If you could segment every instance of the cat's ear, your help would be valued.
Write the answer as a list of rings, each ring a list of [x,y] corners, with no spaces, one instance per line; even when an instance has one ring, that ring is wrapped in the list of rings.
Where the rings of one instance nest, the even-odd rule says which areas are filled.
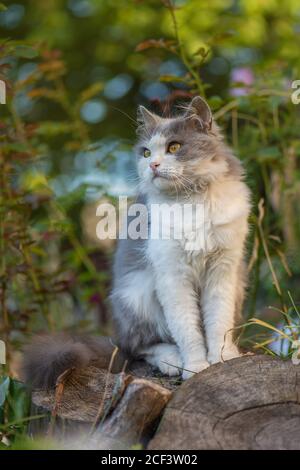
[[[202,130],[207,131],[211,131],[212,123],[213,119],[211,110],[208,104],[204,99],[199,96],[193,98],[188,107],[185,114],[185,117],[189,118]]]
[[[155,128],[159,123],[161,119],[160,117],[155,114],[151,112],[146,108],[144,106],[140,105],[138,108],[137,113],[137,121],[139,125],[144,127],[148,129],[151,128]]]

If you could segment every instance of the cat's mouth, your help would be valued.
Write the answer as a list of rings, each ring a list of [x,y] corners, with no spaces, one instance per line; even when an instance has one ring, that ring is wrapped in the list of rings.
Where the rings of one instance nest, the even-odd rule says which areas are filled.
[[[169,179],[168,175],[160,173],[161,172],[157,172],[153,174],[152,179],[153,180],[154,180],[158,178],[166,179],[167,180]]]
[[[153,185],[154,186],[160,190],[169,190],[171,185],[172,186],[173,186],[171,177],[170,176],[170,175],[164,173],[156,172],[157,173],[153,174],[151,181]]]

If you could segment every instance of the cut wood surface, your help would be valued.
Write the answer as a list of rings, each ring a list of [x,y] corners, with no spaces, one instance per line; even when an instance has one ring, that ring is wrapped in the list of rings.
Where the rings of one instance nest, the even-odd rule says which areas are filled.
[[[113,408],[125,389],[126,383],[131,380],[130,376],[126,376],[124,373],[112,374],[105,370],[91,366],[85,369],[71,370],[66,371],[60,378],[55,389],[47,391],[43,390],[34,391],[32,395],[32,400],[35,405],[44,409],[61,418],[85,422],[93,422],[98,414],[100,419],[104,413],[108,413]]]
[[[140,361],[130,366],[128,374],[124,372],[113,374],[104,369],[100,369],[94,366],[90,366],[84,369],[69,369],[59,377],[55,390],[35,390],[32,394],[32,401],[35,408],[35,414],[43,414],[49,412],[56,418],[55,422],[49,418],[39,423],[35,422],[31,429],[33,434],[54,434],[69,447],[72,439],[78,447],[82,445],[86,448],[102,449],[107,448],[124,449],[134,444],[147,443],[155,430],[155,426],[172,394],[170,390],[174,388],[178,379],[157,376],[153,376],[153,368]]]
[[[259,355],[255,356],[247,356],[214,365],[193,377],[175,391],[172,398],[166,408],[157,432],[148,445],[148,449],[300,449],[300,367],[293,365],[291,361],[285,361],[268,356]]]
[[[145,437],[154,431],[153,427],[157,419],[161,414],[166,405],[170,399],[172,393],[168,390],[157,384],[144,379],[134,379],[127,388],[119,404],[108,418],[104,422],[98,431],[109,439],[108,448],[121,446],[126,448],[143,441]]]
[[[153,367],[142,361],[137,361],[132,364],[128,370],[128,374],[123,372],[113,374],[104,369],[99,368],[94,366],[90,366],[84,369],[72,369],[68,370],[58,379],[56,389],[48,390],[34,390],[32,394],[32,400],[35,405],[44,409],[61,418],[85,422],[93,422],[98,414],[98,420],[102,419],[104,415],[108,415],[116,405],[120,399],[129,383],[134,379],[145,379],[149,384],[161,386],[155,390],[162,390],[167,389],[172,390],[179,386],[178,378],[170,377],[164,377],[159,374],[155,374]]]

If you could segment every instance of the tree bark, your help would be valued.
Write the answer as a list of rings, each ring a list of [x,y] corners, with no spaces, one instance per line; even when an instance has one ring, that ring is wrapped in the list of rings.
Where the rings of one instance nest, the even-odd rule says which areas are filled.
[[[155,425],[172,394],[169,389],[174,388],[174,378],[154,377],[152,368],[140,361],[130,367],[131,374],[121,373],[113,374],[104,369],[100,369],[94,366],[90,366],[85,369],[68,369],[57,380],[56,388],[52,390],[36,390],[32,392],[33,415],[48,414],[43,420],[34,420],[30,427],[30,434],[46,434],[58,439],[67,447],[104,449],[105,448],[125,449],[136,444],[146,444],[152,436],[155,430]]]
[[[141,379],[134,379],[127,388],[119,404],[99,429],[101,435],[106,437],[106,441],[103,448],[128,448],[135,444],[141,443],[142,444],[147,441],[147,437],[152,435],[156,421],[160,416],[170,398],[172,393],[161,386],[147,380]],[[100,441],[103,441],[103,437]]]
[[[194,449],[300,449],[300,367],[292,364],[291,360],[285,361],[268,356],[259,355],[255,356],[247,356],[214,365],[193,377],[177,389],[166,408],[158,430],[148,446],[149,449]]]

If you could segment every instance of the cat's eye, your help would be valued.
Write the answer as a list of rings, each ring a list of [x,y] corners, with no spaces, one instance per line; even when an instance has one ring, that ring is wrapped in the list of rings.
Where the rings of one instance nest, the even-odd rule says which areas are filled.
[[[178,142],[171,142],[168,147],[168,152],[174,154],[181,148],[181,144]]]
[[[149,149],[145,148],[144,147],[143,154],[145,158],[149,158],[151,155],[151,151]]]

